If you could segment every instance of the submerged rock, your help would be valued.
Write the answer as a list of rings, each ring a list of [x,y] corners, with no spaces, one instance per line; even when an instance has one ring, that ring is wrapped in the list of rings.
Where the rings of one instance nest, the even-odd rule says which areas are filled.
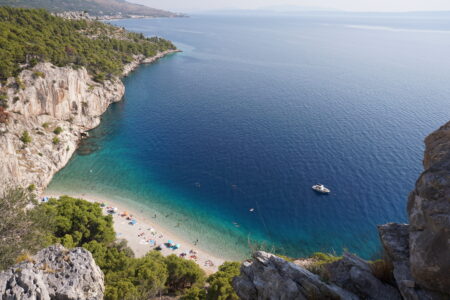
[[[90,252],[82,248],[76,248],[69,250],[60,245],[55,245],[42,250],[35,255],[7,270],[0,273],[0,299],[35,299],[48,300],[52,299],[77,300],[90,300],[103,299],[104,289],[104,277],[102,272],[95,262]]]

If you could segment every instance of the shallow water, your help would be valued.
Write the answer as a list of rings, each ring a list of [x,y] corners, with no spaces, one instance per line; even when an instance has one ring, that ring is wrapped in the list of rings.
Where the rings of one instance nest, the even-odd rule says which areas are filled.
[[[150,36],[155,34],[173,40],[184,52],[167,57],[152,65],[144,66],[125,79],[126,94],[123,102],[112,105],[103,118],[102,124],[94,130],[67,166],[55,176],[48,190],[103,195],[125,201],[152,214],[157,212],[171,230],[179,231],[193,240],[199,238],[200,246],[230,259],[245,257],[253,247],[260,247],[292,256],[306,255],[315,251],[340,252],[347,249],[366,258],[374,257],[380,246],[375,225],[392,221],[405,222],[407,196],[420,172],[424,137],[450,119],[450,67],[450,23],[444,19],[417,17],[406,18],[333,16],[321,17],[271,17],[196,16],[178,19],[120,20],[113,23]],[[325,196],[314,193],[310,186],[319,182],[331,188],[333,194]]]

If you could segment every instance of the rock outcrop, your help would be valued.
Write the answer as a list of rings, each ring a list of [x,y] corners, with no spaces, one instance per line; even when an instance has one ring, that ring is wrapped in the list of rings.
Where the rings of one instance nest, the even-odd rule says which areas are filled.
[[[448,294],[450,299],[450,121],[425,139],[424,171],[417,181],[414,191],[410,194],[408,204],[408,212],[410,224],[409,242],[411,271],[414,278],[420,285],[430,289]]]
[[[274,255],[260,251],[253,254],[253,260],[244,262],[241,268],[241,275],[233,279],[233,286],[240,298],[244,300],[249,300],[258,299],[262,300],[267,299],[359,299],[356,295],[341,288],[333,284],[326,284],[318,276],[299,266],[284,260]]]
[[[52,299],[79,300],[88,300],[103,299],[104,289],[104,277],[102,272],[95,262],[90,252],[82,248],[75,248],[70,251],[59,245],[44,248],[33,257],[28,258],[24,261],[7,270],[0,273],[0,299],[35,299],[48,300]]]
[[[337,261],[332,263],[326,267],[329,275],[329,281],[357,295],[362,299],[375,299],[396,300],[400,300],[401,298],[400,294],[396,288],[379,280],[373,273],[372,269],[368,262],[354,255],[348,253],[344,253],[343,258]]]
[[[5,86],[9,101],[8,105],[9,121],[5,124],[0,124],[0,195],[5,187],[12,186],[21,186],[26,187],[33,184],[39,189],[44,188],[50,181],[54,173],[61,169],[69,160],[76,148],[82,133],[97,126],[100,122],[100,117],[111,103],[121,100],[124,93],[124,86],[119,79],[108,81],[100,84],[93,81],[85,68],[75,69],[68,67],[59,68],[47,63],[37,64],[32,70],[25,70],[19,75],[18,79],[10,78]],[[29,134],[32,140],[25,144],[20,138],[26,130]],[[53,132],[58,126],[63,131],[58,135]]]
[[[422,289],[416,282],[411,273],[409,258],[410,258],[409,243],[409,224],[402,224],[390,223],[384,225],[378,226],[381,241],[387,257],[393,263],[393,275],[399,290],[403,298],[409,300],[414,300],[449,299],[445,296],[438,293]]]

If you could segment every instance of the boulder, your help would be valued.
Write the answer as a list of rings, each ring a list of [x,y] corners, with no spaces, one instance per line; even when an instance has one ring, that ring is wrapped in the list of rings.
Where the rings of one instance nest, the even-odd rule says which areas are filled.
[[[57,300],[90,300],[103,299],[104,289],[104,277],[102,272],[95,262],[90,252],[82,248],[76,248],[69,250],[60,245],[56,245],[44,249],[39,252],[33,257],[28,258],[24,261],[7,270],[0,273],[0,293],[1,299],[13,300],[26,299]]]
[[[423,163],[425,171],[420,176],[416,183],[415,188],[409,196],[407,209],[410,223],[409,244],[411,273],[417,283],[425,288],[447,294],[450,299],[450,121],[425,139],[426,150]]]

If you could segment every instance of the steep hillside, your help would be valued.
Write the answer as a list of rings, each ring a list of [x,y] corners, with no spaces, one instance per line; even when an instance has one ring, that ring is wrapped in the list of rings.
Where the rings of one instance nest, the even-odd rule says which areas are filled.
[[[170,12],[149,7],[142,5],[130,3],[123,0],[35,0],[31,1],[27,0],[0,0],[0,5],[5,5],[14,7],[33,8],[44,8],[52,12],[73,11],[86,11],[90,14],[95,16],[112,15],[116,15],[120,14],[125,15],[134,15],[154,17],[176,17],[177,14]]]
[[[142,55],[149,57],[166,50],[175,49],[174,45],[169,41],[156,37],[146,38],[141,34],[128,32],[120,28],[94,21],[78,20],[67,20],[53,16],[44,10],[35,10],[0,7],[0,80],[4,80],[9,77],[15,76],[23,69],[34,65],[39,62],[50,62],[57,66],[71,65],[76,68],[85,67],[98,81],[118,75],[122,72],[123,66],[133,60],[133,55]]]

